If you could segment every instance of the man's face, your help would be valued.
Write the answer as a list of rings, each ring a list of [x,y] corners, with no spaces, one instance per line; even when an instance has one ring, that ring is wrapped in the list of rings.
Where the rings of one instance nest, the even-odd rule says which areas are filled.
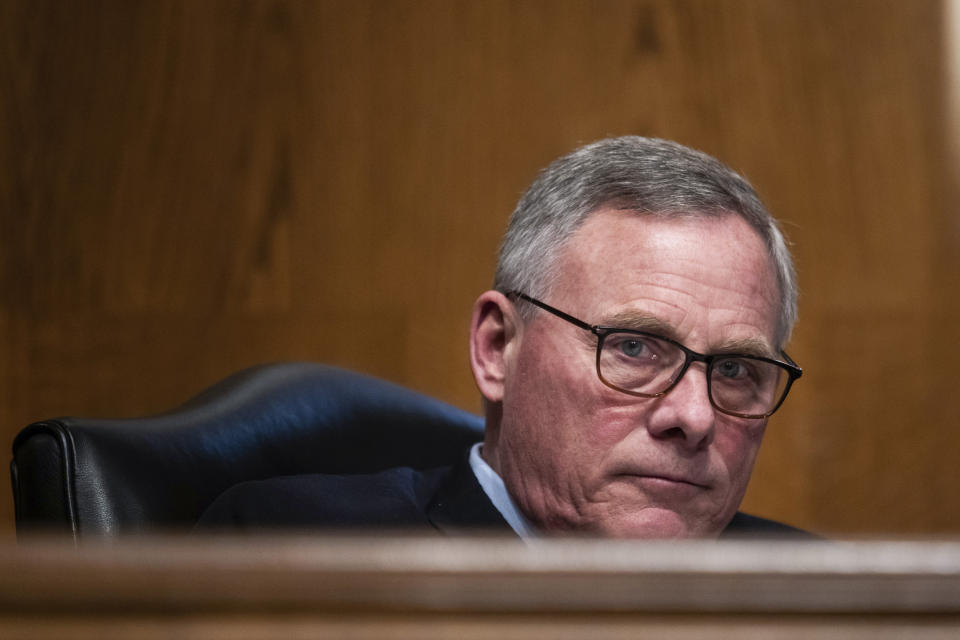
[[[513,349],[506,349],[502,412],[494,461],[512,496],[531,520],[544,531],[578,531],[618,537],[707,537],[717,535],[731,519],[743,497],[767,420],[737,418],[716,411],[709,402],[704,363],[693,363],[676,387],[661,398],[637,398],[606,387],[595,371],[596,336],[539,309],[519,330]],[[773,354],[779,290],[761,238],[738,216],[666,219],[603,208],[589,217],[558,255],[558,278],[545,302],[593,324],[654,330],[702,353],[730,352],[747,343]]]

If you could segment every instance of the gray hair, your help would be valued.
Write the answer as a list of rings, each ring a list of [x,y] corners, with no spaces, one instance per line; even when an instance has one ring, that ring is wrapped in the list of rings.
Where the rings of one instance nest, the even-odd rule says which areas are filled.
[[[558,159],[541,172],[517,204],[500,248],[494,288],[502,292],[519,291],[540,299],[547,296],[556,278],[556,260],[559,250],[592,213],[605,205],[653,216],[689,216],[740,215],[763,239],[775,269],[780,292],[780,313],[775,339],[781,348],[788,340],[797,317],[797,284],[792,258],[778,223],[766,209],[749,183],[742,177],[713,157],[671,141],[633,136],[599,140]],[[520,309],[525,318],[533,311]]]

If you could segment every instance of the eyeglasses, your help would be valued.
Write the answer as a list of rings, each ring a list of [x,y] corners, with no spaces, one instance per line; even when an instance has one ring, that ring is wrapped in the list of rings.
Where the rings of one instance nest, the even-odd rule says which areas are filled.
[[[763,418],[772,415],[782,404],[794,381],[802,376],[802,370],[785,352],[781,353],[786,362],[764,357],[732,353],[711,355],[698,353],[669,338],[643,331],[590,324],[518,291],[510,291],[507,295],[515,296],[597,336],[596,367],[600,380],[609,387],[630,395],[649,398],[665,395],[675,387],[693,362],[705,362],[708,395],[712,406],[720,412],[742,418]]]

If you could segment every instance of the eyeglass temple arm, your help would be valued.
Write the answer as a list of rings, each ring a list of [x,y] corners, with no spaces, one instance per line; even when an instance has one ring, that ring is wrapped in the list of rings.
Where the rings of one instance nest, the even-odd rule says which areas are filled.
[[[795,378],[799,378],[802,376],[803,372],[802,368],[784,351],[781,350],[781,353],[787,363],[794,367]]]
[[[573,324],[583,329],[597,334],[597,327],[590,325],[579,319],[542,302],[523,293],[518,291],[508,291],[507,296],[513,295]]]

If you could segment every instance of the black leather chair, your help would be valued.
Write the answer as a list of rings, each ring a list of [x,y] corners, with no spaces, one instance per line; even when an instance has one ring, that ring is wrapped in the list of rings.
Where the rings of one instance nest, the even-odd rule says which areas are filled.
[[[277,476],[307,473],[366,473],[396,466],[427,468],[453,463],[471,443],[482,439],[482,419],[431,398],[387,382],[327,366],[310,363],[283,363],[255,367],[231,376],[175,410],[159,416],[120,420],[61,418],[39,422],[24,428],[14,441],[11,468],[18,535],[37,530],[64,532],[78,539],[189,528],[216,496],[237,482]]]

